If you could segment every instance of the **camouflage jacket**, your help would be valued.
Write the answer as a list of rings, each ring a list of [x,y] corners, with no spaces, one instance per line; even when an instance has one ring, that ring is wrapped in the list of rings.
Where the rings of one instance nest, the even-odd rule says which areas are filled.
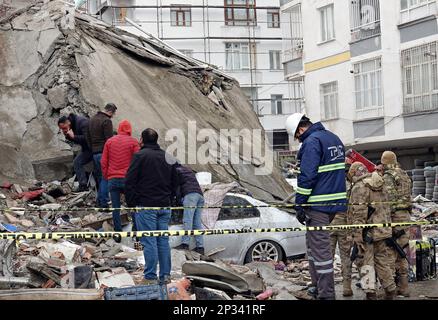
[[[384,186],[384,179],[376,172],[359,177],[353,178],[353,182],[351,190],[351,195],[349,201],[348,220],[351,224],[380,223],[391,223],[391,214],[389,204],[383,202],[388,202],[388,196]],[[368,235],[375,241],[383,240],[392,236],[392,228],[372,228],[372,230],[368,232]],[[353,233],[353,240],[356,242],[363,242],[362,229],[356,229]],[[378,202],[372,205],[368,203]],[[373,212],[369,216],[369,212]]]
[[[399,167],[395,165],[385,165],[384,172],[385,189],[387,190],[388,196],[391,203],[391,213],[393,222],[402,222],[409,221],[410,217],[411,205],[411,192],[412,184],[411,180],[404,170]]]

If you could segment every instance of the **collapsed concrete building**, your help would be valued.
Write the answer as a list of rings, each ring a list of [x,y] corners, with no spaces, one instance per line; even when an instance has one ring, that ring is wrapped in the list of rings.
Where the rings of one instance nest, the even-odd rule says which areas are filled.
[[[174,128],[182,129],[187,138],[188,121],[196,121],[197,129],[213,129],[216,133],[221,129],[263,129],[249,102],[236,81],[216,69],[184,56],[153,37],[143,36],[138,37],[110,26],[97,19],[74,10],[63,1],[41,1],[30,2],[0,19],[0,163],[0,175],[7,177],[45,180],[66,178],[71,172],[72,151],[57,127],[57,118],[70,112],[91,116],[108,102],[113,102],[119,107],[114,124],[125,118],[132,122],[135,137],[139,137],[142,130],[149,126],[159,130],[161,146],[168,146],[171,142],[163,140],[165,131]],[[283,199],[292,191],[276,168],[271,175],[254,175],[254,169],[262,165],[262,160],[256,157],[249,159],[243,156],[242,151],[248,141],[243,141],[239,157],[247,162],[238,164],[226,163],[201,165],[189,164],[195,171],[210,171],[213,175],[213,181],[237,181],[252,192],[255,197],[265,200]],[[259,141],[251,141],[264,145],[264,137]]]

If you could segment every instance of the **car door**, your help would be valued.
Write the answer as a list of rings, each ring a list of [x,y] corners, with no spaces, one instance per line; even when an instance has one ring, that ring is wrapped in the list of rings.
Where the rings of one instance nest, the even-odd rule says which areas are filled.
[[[237,195],[229,194],[224,199],[223,204],[219,214],[218,219],[214,227],[216,229],[229,229],[258,228],[260,221],[260,211],[256,208],[229,208],[229,206],[247,206],[252,205],[249,201]],[[235,263],[240,263],[242,259],[242,255],[246,249],[246,245],[252,238],[256,234],[248,233],[242,234],[233,234],[213,236],[208,236],[204,237],[204,241],[206,250],[210,250],[220,247],[225,247],[225,250],[215,255],[214,258],[218,258]]]

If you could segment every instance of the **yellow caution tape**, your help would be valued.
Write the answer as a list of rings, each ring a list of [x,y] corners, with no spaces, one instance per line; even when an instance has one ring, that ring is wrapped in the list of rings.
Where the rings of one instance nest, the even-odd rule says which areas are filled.
[[[222,206],[178,206],[156,207],[132,207],[110,208],[88,207],[80,208],[58,209],[26,208],[19,207],[9,208],[0,208],[0,211],[11,212],[17,211],[34,212],[82,212],[86,211],[103,212],[110,212],[116,210],[137,212],[147,210],[153,211],[162,210],[173,210],[196,209],[237,209],[260,208],[286,208],[292,209],[295,207],[310,207],[333,206],[375,205],[380,204],[400,204],[400,202],[394,201],[383,201],[377,202],[337,203],[323,203],[325,202],[306,204],[277,204],[255,205],[244,205]],[[420,204],[432,202],[434,201],[425,201],[417,202],[411,201],[412,204]]]
[[[219,229],[197,230],[164,230],[142,231],[116,232],[32,232],[4,233],[0,233],[0,239],[5,240],[12,240],[21,241],[25,240],[70,239],[97,239],[104,238],[157,237],[182,236],[200,236],[223,235],[237,234],[258,233],[275,233],[290,232],[313,231],[330,231],[356,229],[361,229],[379,227],[398,227],[418,225],[434,225],[438,224],[438,220],[432,221],[422,221],[394,223],[370,224],[342,225],[311,226],[276,228],[263,228]]]

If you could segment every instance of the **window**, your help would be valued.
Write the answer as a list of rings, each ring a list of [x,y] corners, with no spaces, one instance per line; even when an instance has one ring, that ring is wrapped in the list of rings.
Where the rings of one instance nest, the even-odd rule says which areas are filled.
[[[338,83],[336,80],[335,82],[325,83],[320,86],[321,95],[322,117],[321,115],[322,120],[330,120],[338,118]]]
[[[271,95],[271,114],[274,115],[279,115],[283,114],[283,95]]]
[[[371,109],[378,110],[378,114],[370,114],[362,117],[382,116],[383,110],[383,94],[382,81],[381,58],[373,59],[354,64],[355,97],[357,113],[366,113],[366,111]]]
[[[352,0],[351,3],[350,9],[351,27],[352,41],[355,41],[368,38],[377,35],[381,34],[380,23],[380,7],[379,0]]]
[[[255,0],[225,0],[225,24],[233,26],[254,25],[256,24],[256,9]]]
[[[289,148],[289,136],[286,130],[274,130],[272,133],[272,142],[273,150],[288,150]]]
[[[401,23],[407,22],[431,15],[436,14],[437,12],[437,2],[434,0],[401,0]]]
[[[401,56],[403,79],[404,113],[413,113],[434,110],[438,110],[438,92],[437,47],[437,42],[433,42],[427,44],[402,51]]]
[[[176,7],[171,7],[170,11],[171,17],[171,26],[190,26],[192,25],[191,16],[191,8],[187,6],[174,6]]]
[[[187,56],[192,58],[193,56],[193,52],[194,52],[193,50],[183,49],[178,50],[183,54]]]
[[[218,220],[230,220],[250,218],[255,218],[260,217],[260,211],[256,208],[222,208],[219,213]],[[239,197],[226,195],[224,199],[222,206],[226,207],[227,206],[250,206],[253,205],[246,200]]]
[[[250,56],[249,47],[248,43],[225,43],[226,50],[225,48],[226,56],[226,70],[233,70],[250,69]]]
[[[270,52],[269,50],[270,65],[270,69],[273,70],[280,70],[282,69],[281,56],[281,51],[275,50],[276,51],[271,50]]]
[[[267,14],[267,18],[268,28],[280,28],[280,14],[278,9],[268,9]]]
[[[321,41],[324,42],[331,40],[335,38],[334,21],[334,4],[327,6],[320,9],[319,8],[321,19]]]

